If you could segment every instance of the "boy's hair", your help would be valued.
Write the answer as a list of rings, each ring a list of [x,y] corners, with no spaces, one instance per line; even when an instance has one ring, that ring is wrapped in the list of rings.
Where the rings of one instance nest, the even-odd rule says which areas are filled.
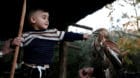
[[[37,11],[48,12],[49,14],[49,11],[45,9],[39,8],[34,8],[36,9],[31,9],[27,15],[27,18],[30,24],[30,19],[33,14]]]
[[[31,23],[30,19],[33,13],[35,13],[37,11],[48,12],[49,14],[49,10],[44,9],[40,8],[35,8],[29,9],[28,7],[27,12],[25,18],[26,20],[25,21],[24,32],[25,32],[29,31],[33,29],[31,25],[33,24]]]

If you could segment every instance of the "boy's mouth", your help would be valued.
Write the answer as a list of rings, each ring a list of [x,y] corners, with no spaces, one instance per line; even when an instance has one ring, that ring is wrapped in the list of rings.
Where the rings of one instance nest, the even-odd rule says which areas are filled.
[[[44,24],[48,26],[50,24]]]

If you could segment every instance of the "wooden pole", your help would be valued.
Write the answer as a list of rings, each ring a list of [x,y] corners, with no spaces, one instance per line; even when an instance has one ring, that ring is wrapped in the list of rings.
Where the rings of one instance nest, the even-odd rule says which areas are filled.
[[[66,78],[67,74],[67,69],[66,71],[67,67],[67,51],[68,47],[67,46],[67,42],[63,42],[61,43],[60,44],[60,53],[59,51],[60,55],[59,54],[60,58],[60,67],[59,72],[60,70],[59,74],[59,78]]]
[[[21,37],[23,29],[24,22],[26,11],[26,0],[24,0],[23,4],[22,13],[21,17],[19,30],[18,35],[18,37]],[[13,60],[11,72],[10,74],[10,78],[14,78],[15,69],[16,69],[17,60],[19,52],[19,48],[21,47],[17,46],[16,46]]]

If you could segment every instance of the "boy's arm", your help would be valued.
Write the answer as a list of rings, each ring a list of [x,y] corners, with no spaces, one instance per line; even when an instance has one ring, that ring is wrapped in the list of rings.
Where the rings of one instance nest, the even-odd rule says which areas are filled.
[[[63,40],[68,41],[81,40],[85,40],[89,38],[89,35],[87,34],[76,33],[70,32],[65,32]]]

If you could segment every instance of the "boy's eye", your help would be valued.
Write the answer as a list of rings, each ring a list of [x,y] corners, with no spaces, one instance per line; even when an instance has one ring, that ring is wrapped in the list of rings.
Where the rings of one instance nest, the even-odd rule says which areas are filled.
[[[46,16],[44,15],[41,17],[44,19],[46,19]]]

